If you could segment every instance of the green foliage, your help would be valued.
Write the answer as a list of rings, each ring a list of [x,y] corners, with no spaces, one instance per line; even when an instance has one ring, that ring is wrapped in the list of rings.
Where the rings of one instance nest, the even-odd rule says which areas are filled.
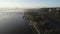
[[[60,22],[60,13],[56,14],[56,12],[53,11],[53,12],[49,12],[50,13],[45,14],[42,16],[41,17],[37,15],[41,15],[38,12],[25,12],[25,15],[28,15],[29,16],[29,19],[35,20],[33,18],[36,18],[37,16],[39,17],[42,18],[43,21],[40,20],[40,22],[39,23],[35,21],[37,23],[36,26],[40,32],[42,31],[43,34],[50,34],[52,32],[52,33],[56,33],[59,30],[52,27],[51,25],[48,24],[48,22],[46,20],[44,20],[44,17],[45,15],[49,16],[50,18]],[[46,32],[47,30],[48,32]],[[41,30],[41,31],[40,30]]]
[[[54,11],[47,14],[51,19],[52,19],[56,21],[60,22],[60,13],[59,11],[56,15],[56,11]]]

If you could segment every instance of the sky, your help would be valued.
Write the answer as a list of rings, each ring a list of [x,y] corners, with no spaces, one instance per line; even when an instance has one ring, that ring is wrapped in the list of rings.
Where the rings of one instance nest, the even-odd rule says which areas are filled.
[[[0,0],[0,8],[9,7],[7,8],[12,8],[16,7],[21,8],[36,8],[49,7],[60,7],[60,0]]]

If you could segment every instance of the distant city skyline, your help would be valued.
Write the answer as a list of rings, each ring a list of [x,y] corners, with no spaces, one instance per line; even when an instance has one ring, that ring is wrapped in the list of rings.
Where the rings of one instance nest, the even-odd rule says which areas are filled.
[[[0,8],[13,8],[15,7],[20,8],[36,8],[49,7],[60,7],[60,0],[0,0]]]

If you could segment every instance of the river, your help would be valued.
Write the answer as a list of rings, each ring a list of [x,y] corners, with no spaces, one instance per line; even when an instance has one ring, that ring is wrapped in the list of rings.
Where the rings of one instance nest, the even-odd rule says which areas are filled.
[[[22,18],[24,14],[24,12],[3,12],[1,13],[0,11],[0,33],[3,34],[32,34],[32,31],[29,27],[28,23]],[[3,15],[3,13],[4,13],[4,14]]]

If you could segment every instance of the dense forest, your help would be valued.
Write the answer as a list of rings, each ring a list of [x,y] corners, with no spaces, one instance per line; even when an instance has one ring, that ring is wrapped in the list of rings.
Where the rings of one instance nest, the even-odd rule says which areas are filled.
[[[60,30],[49,24],[50,23],[49,20],[54,20],[54,21],[57,21],[57,23],[60,23],[60,18],[59,17],[60,17],[60,12],[59,12],[60,10],[59,10],[60,8],[58,8],[58,9],[57,8],[41,8],[41,9],[37,9],[37,10],[35,9],[35,10],[32,10],[31,9],[26,12],[26,11],[24,15],[26,19],[29,20],[29,25],[32,25],[35,29],[32,30],[34,31],[35,34],[35,30],[38,34],[42,33],[42,34],[58,34],[60,32]],[[57,9],[57,10],[56,9]],[[51,22],[52,22],[52,21]],[[58,26],[57,27],[58,27]]]

